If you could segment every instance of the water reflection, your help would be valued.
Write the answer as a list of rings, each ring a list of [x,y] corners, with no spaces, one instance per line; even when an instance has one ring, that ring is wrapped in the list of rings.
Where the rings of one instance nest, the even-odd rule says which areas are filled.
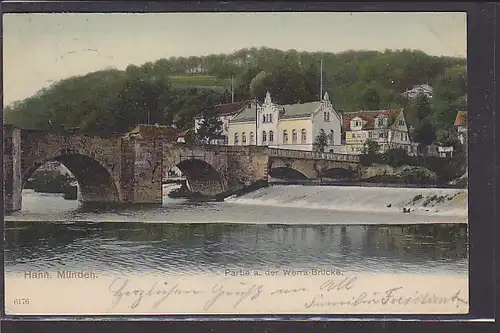
[[[151,272],[171,274],[219,271],[228,266],[255,269],[266,267],[284,267],[301,269],[330,267],[351,271],[376,272],[448,272],[467,273],[467,230],[464,224],[391,226],[291,225],[201,224],[133,223],[79,223],[65,224],[45,222],[8,222],[6,228],[5,259],[7,272],[41,269],[93,269],[107,273],[128,272]]]

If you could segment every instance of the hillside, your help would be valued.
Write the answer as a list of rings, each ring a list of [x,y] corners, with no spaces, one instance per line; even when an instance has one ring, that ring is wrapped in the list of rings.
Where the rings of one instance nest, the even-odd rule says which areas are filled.
[[[347,112],[362,109],[376,109],[404,107],[408,110],[409,117],[417,119],[415,110],[423,107],[417,103],[405,100],[400,94],[418,84],[429,83],[434,89],[434,96],[430,103],[431,115],[428,117],[436,128],[451,127],[457,109],[466,109],[466,59],[430,56],[420,51],[351,51],[337,54],[300,52],[293,50],[283,51],[266,48],[257,49],[253,48],[238,51],[232,54],[197,57],[161,59],[138,66],[131,65],[124,71],[109,69],[61,80],[50,87],[42,89],[36,95],[5,107],[5,122],[25,128],[51,130],[66,127],[78,127],[87,132],[96,133],[123,133],[137,124],[146,122],[149,116],[150,121],[186,128],[192,127],[194,116],[212,104],[230,102],[231,76],[234,76],[235,100],[243,100],[256,97],[261,101],[266,91],[270,91],[275,102],[286,104],[311,101],[319,99],[320,81],[319,63],[323,57],[323,69],[324,89],[329,92],[335,108]]]

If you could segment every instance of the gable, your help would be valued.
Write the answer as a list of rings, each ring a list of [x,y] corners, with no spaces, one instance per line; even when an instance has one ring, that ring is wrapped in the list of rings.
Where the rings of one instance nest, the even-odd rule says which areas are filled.
[[[342,130],[347,131],[351,130],[350,125],[350,121],[356,117],[357,117],[365,121],[365,123],[361,129],[366,130],[375,129],[375,121],[378,116],[385,116],[390,119],[389,126],[393,124],[395,119],[398,117],[402,110],[400,109],[395,109],[393,110],[388,110],[366,111],[361,111],[348,113],[344,114],[342,125]]]

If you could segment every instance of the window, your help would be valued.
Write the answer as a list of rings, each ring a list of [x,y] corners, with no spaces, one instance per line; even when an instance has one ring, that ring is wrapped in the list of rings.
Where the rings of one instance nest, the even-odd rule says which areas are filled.
[[[234,136],[234,144],[237,145],[239,144],[239,140],[238,133],[235,133]]]
[[[384,134],[381,130],[381,132],[379,132],[379,138],[384,138]]]
[[[263,131],[262,134],[262,142],[265,143],[266,143],[267,139],[267,135],[266,131]]]
[[[244,131],[242,134],[242,144],[245,145],[246,143],[246,134]]]
[[[273,114],[269,114],[269,122],[272,123],[273,122],[272,115]]]
[[[272,143],[274,142],[274,134],[272,130],[270,131],[269,132],[269,142]]]
[[[306,143],[307,139],[307,134],[306,129],[302,129],[301,134],[301,143]]]
[[[368,133],[368,137],[371,138],[372,138],[372,133],[370,130]]]
[[[297,133],[295,129],[293,129],[292,132],[292,143],[296,144],[297,142]]]
[[[378,118],[377,123],[378,126],[383,126],[384,122],[384,119],[382,118]]]
[[[404,137],[403,133],[400,133],[401,139],[401,141],[405,140],[403,139]]]
[[[263,118],[263,123],[266,123],[266,116],[264,113]]]
[[[328,111],[325,111],[324,114],[324,120],[325,122],[329,122],[330,120],[330,115]]]
[[[333,144],[334,142],[334,131],[332,130],[330,130],[329,138],[330,142],[330,144]]]
[[[228,124],[226,121],[224,124],[224,130],[227,131],[228,131]]]
[[[250,145],[253,145],[254,143],[254,133],[252,132],[250,132]]]
[[[283,133],[283,142],[284,144],[288,143],[288,135],[287,130],[284,130]]]
[[[399,121],[399,125],[402,126],[406,125],[405,124],[404,120],[400,119]]]

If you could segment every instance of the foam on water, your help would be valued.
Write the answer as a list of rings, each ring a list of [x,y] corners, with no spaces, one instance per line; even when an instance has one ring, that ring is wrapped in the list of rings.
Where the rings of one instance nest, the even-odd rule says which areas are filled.
[[[281,207],[288,207],[360,212],[394,212],[401,213],[404,207],[412,213],[441,216],[466,216],[468,211],[467,204],[467,189],[419,188],[360,187],[356,186],[314,186],[292,185],[275,185],[238,197],[229,197],[224,201],[231,203]]]

